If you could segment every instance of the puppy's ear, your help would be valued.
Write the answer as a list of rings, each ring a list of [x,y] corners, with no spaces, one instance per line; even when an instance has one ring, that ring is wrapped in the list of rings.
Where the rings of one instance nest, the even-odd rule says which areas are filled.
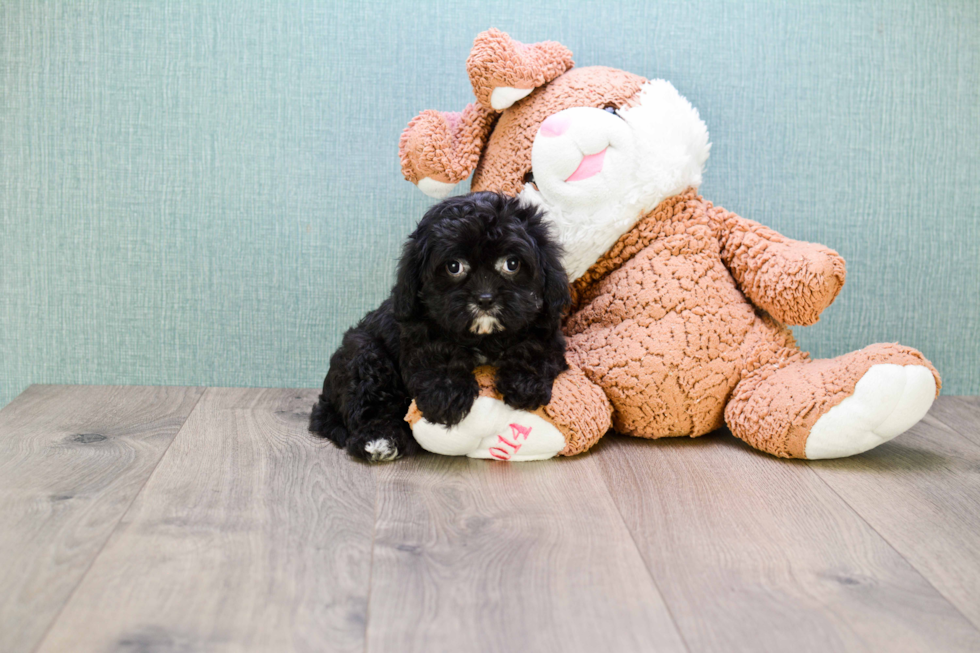
[[[411,235],[404,245],[402,256],[399,262],[396,280],[392,293],[394,317],[399,321],[409,321],[421,318],[422,308],[420,297],[422,286],[422,276],[424,265],[425,244],[417,231]]]
[[[543,298],[544,304],[543,312],[546,320],[553,324],[560,324],[562,317],[571,303],[569,284],[566,272],[561,262],[561,250],[559,246],[547,238],[543,243],[539,240],[539,248],[544,276]]]

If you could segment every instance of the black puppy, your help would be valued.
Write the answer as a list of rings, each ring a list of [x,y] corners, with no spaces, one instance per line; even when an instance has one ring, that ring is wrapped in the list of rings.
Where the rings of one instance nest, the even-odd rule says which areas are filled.
[[[451,426],[467,415],[479,391],[473,369],[482,364],[497,366],[496,384],[506,403],[518,409],[533,409],[550,401],[553,379],[566,368],[564,339],[560,329],[561,316],[570,302],[567,278],[560,261],[560,253],[538,211],[502,194],[482,192],[445,200],[429,209],[405,244],[391,296],[345,334],[340,348],[333,354],[318,403],[313,408],[309,430],[345,448],[352,455],[372,461],[390,460],[419,450],[404,417],[414,397],[426,420]]]

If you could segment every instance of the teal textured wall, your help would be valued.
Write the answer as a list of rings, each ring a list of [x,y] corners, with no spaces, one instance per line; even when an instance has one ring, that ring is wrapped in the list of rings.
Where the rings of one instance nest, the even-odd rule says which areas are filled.
[[[475,34],[493,25],[524,41],[557,39],[571,48],[579,65],[607,64],[650,77],[666,77],[699,108],[711,131],[713,147],[702,191],[706,198],[794,237],[835,247],[849,262],[845,291],[816,327],[795,330],[803,346],[819,356],[835,355],[877,341],[899,341],[922,349],[943,373],[948,393],[980,393],[980,2],[826,0],[792,3],[667,0],[631,2],[341,2],[159,0],[137,2],[3,0],[0,14],[0,406],[32,383],[84,383],[318,386],[343,331],[387,293],[400,243],[429,202],[398,173],[397,139],[405,123],[423,108],[459,110],[472,98],[463,63]]]

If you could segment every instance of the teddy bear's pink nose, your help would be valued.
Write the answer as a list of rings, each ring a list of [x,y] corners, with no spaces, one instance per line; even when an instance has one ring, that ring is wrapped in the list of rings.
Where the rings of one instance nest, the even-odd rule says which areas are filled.
[[[554,114],[546,119],[540,126],[540,132],[543,136],[552,137],[557,137],[564,133],[570,125],[571,120],[568,116],[564,116],[560,114]]]

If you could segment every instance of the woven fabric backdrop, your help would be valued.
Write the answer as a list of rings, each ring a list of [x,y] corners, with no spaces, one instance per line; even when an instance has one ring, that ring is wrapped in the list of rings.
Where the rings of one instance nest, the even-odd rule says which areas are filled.
[[[343,331],[387,295],[400,243],[430,202],[400,176],[396,144],[403,126],[421,109],[460,110],[472,97],[464,65],[474,35],[493,25],[526,42],[555,39],[572,48],[577,65],[603,64],[670,81],[699,108],[714,145],[702,191],[708,199],[793,237],[825,243],[848,260],[848,284],[818,325],[795,333],[815,356],[832,356],[878,341],[898,341],[921,349],[943,373],[947,394],[980,393],[980,8],[976,0],[825,0],[790,3],[669,0],[601,3],[560,0],[489,2],[339,2],[158,0],[137,2],[3,0],[0,11],[0,406],[32,383],[171,384],[250,386],[318,386]]]

